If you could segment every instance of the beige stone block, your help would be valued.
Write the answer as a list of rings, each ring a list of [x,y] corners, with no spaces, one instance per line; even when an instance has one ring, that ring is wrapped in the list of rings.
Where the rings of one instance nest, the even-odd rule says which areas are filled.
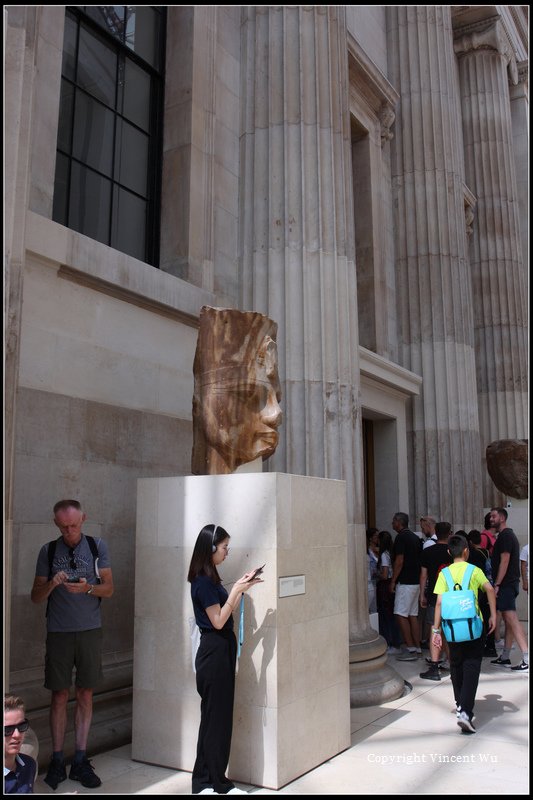
[[[339,738],[339,731],[347,728],[337,716],[338,704],[338,692],[336,685],[292,703],[280,710],[278,716],[278,780],[280,786],[291,780],[291,774],[303,774],[311,768],[326,761],[334,751],[339,752],[349,746],[349,735]],[[347,704],[345,712],[349,720],[349,704]],[[313,737],[309,737],[309,730],[313,730]],[[317,728],[316,720],[321,720]]]
[[[183,583],[186,579],[183,561],[180,557],[179,548],[146,546],[138,546],[136,553],[136,593],[135,616],[154,620],[158,619],[173,620],[174,616],[175,595],[183,591]]]
[[[222,525],[231,534],[229,557],[219,569],[226,587],[252,567],[266,563],[263,581],[244,596],[244,641],[238,664],[230,777],[275,789],[334,754],[339,741],[349,738],[349,703],[346,516],[344,482],[270,473],[250,472],[246,473],[139,480],[135,615],[133,752],[136,759],[187,769],[191,769],[191,730],[197,732],[200,701],[192,668],[188,619],[193,613],[186,576],[191,553],[200,529],[211,521]],[[289,569],[306,576],[306,594],[279,599],[279,580]],[[317,729],[336,732],[317,744]],[[167,740],[175,742],[172,756],[168,751]],[[238,630],[239,608],[233,616]],[[165,714],[157,713],[166,699]],[[329,509],[326,521],[324,506]]]
[[[137,691],[135,706],[133,712],[133,728],[139,734],[132,743],[132,759],[139,761],[143,761],[173,768],[192,771],[196,754],[197,735],[200,719],[199,702],[183,695],[168,695],[153,691]],[[158,723],[153,726],[148,725],[151,719]],[[178,742],[180,747],[178,752]]]
[[[137,481],[137,510],[136,529],[137,541],[143,542],[144,546],[151,546],[155,545],[157,541],[158,523],[158,499],[159,493],[158,484],[153,481],[147,481],[142,479]]]
[[[143,693],[154,692],[156,684],[156,651],[155,647],[156,637],[156,629],[151,618],[143,618],[137,614],[135,630],[135,645],[138,651],[142,652],[142,658],[135,658],[135,668],[134,677],[136,689],[140,697]]]

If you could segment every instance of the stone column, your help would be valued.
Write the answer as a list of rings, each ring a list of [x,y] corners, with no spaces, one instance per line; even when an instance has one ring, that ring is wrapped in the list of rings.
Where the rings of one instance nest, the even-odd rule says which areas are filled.
[[[478,527],[482,511],[481,478],[473,325],[473,302],[467,250],[460,127],[450,6],[388,6],[387,11],[389,79],[401,96],[392,144],[393,203],[396,209],[395,224],[399,343],[398,351],[401,364],[424,378],[419,397],[413,398],[412,427],[408,441],[411,484],[409,509],[412,519],[424,512],[452,522],[455,527]]]
[[[530,184],[528,167],[529,161],[529,90],[528,82],[529,72],[529,64],[526,60],[517,64],[518,84],[509,86],[510,92],[513,138],[513,147],[519,209],[519,225],[522,250],[521,254],[525,285],[527,290],[529,279],[528,255],[529,251],[529,188]]]
[[[277,451],[268,463],[271,470],[347,481],[352,705],[362,705],[383,700],[382,688],[395,677],[395,697],[404,689],[396,674],[384,669],[386,643],[369,627],[363,497],[361,417],[359,379],[356,282],[351,175],[347,48],[344,6],[257,6],[243,8],[242,72],[243,76],[243,132],[241,138],[241,262],[242,308],[264,312],[278,323],[278,350],[284,420]],[[377,681],[374,672],[383,669]]]
[[[498,19],[493,19],[456,30],[455,51],[458,56],[465,156],[466,182],[477,198],[476,218],[474,223],[470,258],[475,302],[473,307],[477,368],[477,383],[483,468],[484,506],[502,504],[505,498],[494,486],[486,470],[485,451],[487,445],[495,440],[527,438],[528,404],[527,382],[528,342],[526,294],[519,225],[519,207],[515,168],[509,84],[518,82],[517,65],[502,24]]]
[[[5,500],[4,569],[5,574],[4,593],[5,646],[4,657],[4,674],[6,678],[6,692],[9,687],[11,608],[11,562],[13,527],[13,479],[15,451],[15,433],[24,273],[25,265],[25,223],[28,204],[29,183],[28,178],[31,155],[31,119],[35,77],[34,66],[39,13],[36,8],[10,6],[5,13],[5,90],[6,104],[5,127],[5,195],[9,200],[6,209],[4,235],[4,291],[5,335],[4,368],[5,372],[5,439]]]

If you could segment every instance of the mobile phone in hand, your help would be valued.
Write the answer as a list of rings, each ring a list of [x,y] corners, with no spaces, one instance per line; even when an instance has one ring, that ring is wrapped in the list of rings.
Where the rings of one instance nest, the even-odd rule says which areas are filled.
[[[78,583],[80,582],[80,578],[78,577],[68,577],[67,580],[67,582],[72,583]]]
[[[266,562],[262,567],[256,568],[249,579],[249,582],[253,580],[261,574],[263,573],[263,570],[266,565]]]

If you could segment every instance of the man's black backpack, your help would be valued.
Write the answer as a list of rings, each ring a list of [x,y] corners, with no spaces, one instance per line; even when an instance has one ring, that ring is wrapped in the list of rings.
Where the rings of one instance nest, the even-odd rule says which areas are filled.
[[[97,566],[97,562],[99,557],[98,548],[94,537],[84,534],[93,556],[94,571],[97,578],[98,583],[100,583],[100,579]],[[49,571],[48,580],[52,579],[52,573],[53,561],[55,554],[57,542],[63,539],[61,536],[59,538],[48,543],[48,561]],[[48,598],[46,614],[48,616],[48,609],[50,598]],[[100,604],[102,598],[98,598]]]

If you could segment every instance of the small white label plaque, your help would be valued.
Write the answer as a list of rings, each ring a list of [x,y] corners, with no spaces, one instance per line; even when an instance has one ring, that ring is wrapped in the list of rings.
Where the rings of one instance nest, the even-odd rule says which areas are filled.
[[[305,594],[305,575],[296,575],[298,576],[283,577],[279,579],[279,598]]]

